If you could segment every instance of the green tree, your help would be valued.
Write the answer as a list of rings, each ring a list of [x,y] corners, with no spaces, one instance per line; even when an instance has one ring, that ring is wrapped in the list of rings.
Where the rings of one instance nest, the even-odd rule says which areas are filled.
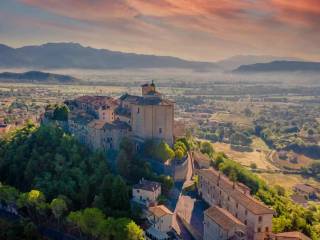
[[[200,149],[203,154],[206,154],[211,157],[213,156],[214,150],[212,144],[209,142],[202,142],[201,145],[201,149]]]
[[[63,121],[67,121],[68,119],[68,115],[70,111],[68,107],[66,105],[62,105],[60,106],[56,106],[53,113],[53,118],[54,120]]]
[[[50,206],[51,209],[53,214],[58,221],[59,223],[63,216],[67,211],[68,210],[66,202],[62,199],[60,198],[56,198],[51,201]]]
[[[175,151],[175,155],[178,160],[183,160],[181,159],[185,156],[183,150],[179,149],[178,149],[176,150]]]
[[[160,160],[164,162],[168,160],[169,160],[173,159],[175,155],[174,152],[166,142],[162,141],[161,141],[157,147],[156,152],[156,157]]]

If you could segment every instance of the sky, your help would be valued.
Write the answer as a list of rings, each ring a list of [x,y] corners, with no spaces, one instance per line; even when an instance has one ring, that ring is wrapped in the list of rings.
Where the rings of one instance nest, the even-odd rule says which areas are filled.
[[[283,57],[294,57],[320,61],[320,0],[0,0],[0,43],[15,47],[42,44],[48,42],[76,42],[86,46],[121,51],[160,55],[170,55],[192,60],[215,61],[237,55],[269,55]]]

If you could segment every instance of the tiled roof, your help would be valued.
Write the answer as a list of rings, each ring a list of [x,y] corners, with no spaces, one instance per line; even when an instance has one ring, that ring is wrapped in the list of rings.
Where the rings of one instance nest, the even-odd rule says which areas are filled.
[[[127,123],[119,120],[116,120],[111,123],[104,123],[106,124],[102,127],[105,129],[130,129],[131,126]]]
[[[241,226],[245,227],[245,225],[239,220],[226,210],[217,206],[212,206],[203,213],[207,216],[220,226],[223,229],[227,231],[231,230],[234,226]]]
[[[133,188],[138,189],[142,189],[148,191],[154,191],[158,189],[160,186],[161,188],[161,184],[157,182],[146,180],[143,179],[139,181],[139,183],[134,185]]]
[[[124,108],[119,106],[119,107],[116,108],[114,112],[116,112],[114,113],[120,116],[130,117],[131,115],[130,109]]]
[[[221,173],[221,175],[219,172],[212,168],[208,169],[202,169],[197,171],[203,176],[211,181],[211,183],[216,184],[219,180],[219,184],[220,188],[224,191],[238,203],[251,212],[258,215],[263,214],[272,214],[275,212],[274,211],[261,202],[254,198],[248,194],[245,194],[244,191],[243,186],[241,186],[235,185],[235,189],[233,186],[233,182],[231,181],[225,176]]]
[[[82,96],[75,99],[75,101],[92,105],[92,106],[97,107],[108,105],[117,105],[117,101],[113,98],[108,96]]]
[[[125,101],[127,101],[133,104],[144,105],[172,105],[173,103],[173,102],[167,99],[163,99],[162,97],[157,94],[153,95],[141,96],[137,96],[126,94],[125,94],[120,97],[120,100]]]
[[[102,129],[104,127],[105,123],[105,121],[98,120],[95,120],[91,121],[88,125],[89,127],[97,129]]]
[[[126,101],[133,103],[139,100],[139,98],[143,98],[140,96],[131,95],[127,93],[123,95],[119,98],[121,99],[119,100]]]
[[[73,113],[69,115],[69,119],[77,123],[85,125],[89,123],[95,119],[94,116],[91,115],[86,113],[86,112],[79,111],[74,113]]]
[[[302,233],[300,232],[285,232],[281,233],[277,233],[276,235],[276,239],[283,239],[281,238],[285,239],[300,240],[311,240],[311,239]]]
[[[160,218],[161,217],[165,216],[166,215],[173,215],[173,213],[167,208],[163,205],[157,205],[159,206],[151,207],[148,209],[150,213],[151,213],[155,216]]]

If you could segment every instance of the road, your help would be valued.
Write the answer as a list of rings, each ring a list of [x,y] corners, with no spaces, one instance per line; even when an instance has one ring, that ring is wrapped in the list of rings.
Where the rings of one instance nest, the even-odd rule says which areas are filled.
[[[194,183],[192,179],[193,175],[193,165],[191,156],[189,154],[188,163],[188,169],[185,181],[184,181],[174,212],[173,221],[173,227],[180,236],[185,240],[202,239],[203,231],[203,212],[206,206],[203,202],[198,200],[194,194],[183,194],[182,189],[190,186]],[[191,230],[193,233],[194,237],[188,232]],[[185,225],[188,225],[189,231],[188,231]],[[183,225],[181,220],[182,218],[184,223]]]

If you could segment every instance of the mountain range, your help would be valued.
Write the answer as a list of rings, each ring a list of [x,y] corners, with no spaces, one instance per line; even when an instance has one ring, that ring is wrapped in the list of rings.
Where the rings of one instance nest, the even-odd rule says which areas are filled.
[[[48,43],[38,46],[26,46],[18,48],[13,48],[0,43],[0,68],[23,68],[40,70],[45,69],[68,69],[72,68],[85,69],[127,69],[150,68],[170,68],[191,69],[199,71],[217,70],[238,73],[284,71],[319,71],[319,63],[313,62],[306,62],[300,59],[288,57],[262,56],[248,55],[238,55],[221,61],[215,62],[187,61],[176,57],[148,55],[131,53],[127,53],[89,47],[85,47],[77,43]]]
[[[30,72],[18,73],[6,72],[0,73],[0,82],[29,82],[50,83],[72,83],[79,80],[75,78],[67,75],[64,75],[49,73],[37,71],[28,71]]]
[[[51,69],[71,68],[94,69],[108,69],[131,68],[178,68],[201,69],[211,69],[216,67],[215,64],[208,62],[201,62],[189,61],[174,57],[137,54],[131,53],[126,53],[88,47],[84,47],[76,43],[48,43],[40,46],[27,46],[19,48],[14,48],[1,44],[0,45],[0,67],[5,68],[17,68],[21,67],[26,68]]]
[[[272,61],[274,62],[266,63],[259,63],[248,65],[243,65],[234,70],[233,72],[240,73],[257,73],[284,72],[316,72],[320,72],[320,62],[314,62],[292,61]]]
[[[279,57],[275,56],[255,55],[237,55],[217,62],[216,63],[219,67],[225,70],[233,70],[243,65],[249,65],[257,63],[267,63],[275,61],[303,61],[303,59],[301,59],[290,57]]]

